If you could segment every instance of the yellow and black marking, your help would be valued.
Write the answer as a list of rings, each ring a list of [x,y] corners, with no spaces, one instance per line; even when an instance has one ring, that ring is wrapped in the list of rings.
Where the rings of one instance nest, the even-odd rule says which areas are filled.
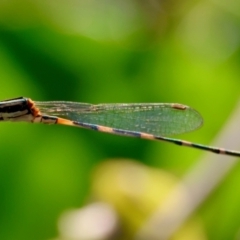
[[[234,156],[240,156],[240,152],[236,151],[223,149],[205,145],[190,142],[182,140],[171,138],[160,136],[155,136],[150,134],[138,132],[119,129],[110,128],[110,127],[96,125],[92,124],[84,123],[62,119],[58,119],[57,123],[65,125],[72,126],[80,127],[97,131],[102,132],[119,135],[123,136],[136,137],[144,139],[162,141],[168,142],[179,145],[180,146],[185,146],[199,149],[212,152],[218,154],[222,154]]]

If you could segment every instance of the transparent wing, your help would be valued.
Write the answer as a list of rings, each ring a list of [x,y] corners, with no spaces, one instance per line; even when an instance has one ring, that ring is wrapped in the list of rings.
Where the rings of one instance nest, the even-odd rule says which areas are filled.
[[[191,131],[196,129],[202,125],[203,120],[200,114],[190,107],[178,104],[164,103],[153,103],[145,104],[147,103],[127,104],[104,104],[94,105],[86,103],[82,103],[58,101],[54,101],[52,102],[35,102],[36,105],[43,114],[47,115],[56,116],[78,122],[87,123],[105,126],[118,129],[148,133],[157,136],[165,136],[179,134]],[[181,107],[174,107],[179,106]]]

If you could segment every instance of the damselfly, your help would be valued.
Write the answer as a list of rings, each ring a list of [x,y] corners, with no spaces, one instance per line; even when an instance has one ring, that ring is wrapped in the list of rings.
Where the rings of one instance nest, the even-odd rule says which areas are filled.
[[[45,102],[33,101],[29,98],[20,97],[15,99],[0,101],[0,121],[14,121],[39,122],[47,124],[59,124],[80,127],[113,134],[135,137],[152,140],[156,140],[170,142],[179,145],[191,147],[213,152],[219,154],[223,154],[235,156],[240,156],[240,152],[231,150],[213,147],[172,138],[165,136],[184,133],[195,130],[201,126],[203,122],[201,115],[193,109],[185,105],[173,103],[147,103],[125,104],[102,104],[94,105],[86,103],[82,103],[62,101],[51,101]]]

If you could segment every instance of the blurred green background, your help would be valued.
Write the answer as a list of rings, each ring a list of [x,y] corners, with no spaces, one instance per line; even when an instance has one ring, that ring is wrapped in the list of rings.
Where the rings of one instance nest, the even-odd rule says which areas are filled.
[[[23,96],[42,101],[63,100],[94,103],[141,102],[175,102],[188,105],[198,110],[205,119],[204,128],[179,137],[191,141],[210,144],[234,110],[239,99],[240,53],[240,2],[231,0],[192,1],[130,0],[61,0],[57,1],[37,0],[0,0],[0,79],[1,99],[5,99]],[[21,123],[0,123],[0,239],[35,240],[60,238],[57,225],[59,216],[67,209],[83,207],[94,199],[94,181],[99,182],[93,172],[108,159],[126,158],[163,171],[180,179],[203,153],[197,150],[179,147],[169,144],[138,139],[128,138],[63,126],[52,126]],[[239,239],[240,219],[240,192],[237,186],[240,182],[240,166],[236,165],[235,169],[196,213],[205,236],[198,239]],[[119,207],[118,211],[122,227],[119,239],[131,239],[137,229],[130,229],[127,223],[137,213],[129,209],[127,218]],[[112,202],[103,194],[101,201]],[[102,188],[110,189],[106,183]],[[109,177],[109,182],[115,181]]]

